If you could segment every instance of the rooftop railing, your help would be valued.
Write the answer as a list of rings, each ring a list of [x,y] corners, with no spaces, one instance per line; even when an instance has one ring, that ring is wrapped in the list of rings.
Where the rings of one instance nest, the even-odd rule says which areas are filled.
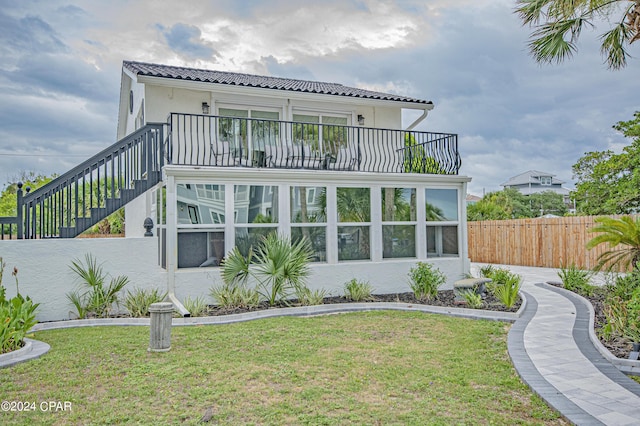
[[[458,174],[461,163],[457,143],[457,134],[384,129],[319,123],[281,121],[251,118],[171,113],[168,120],[169,130],[166,149],[167,163],[177,165],[334,170],[388,173],[413,173]]]

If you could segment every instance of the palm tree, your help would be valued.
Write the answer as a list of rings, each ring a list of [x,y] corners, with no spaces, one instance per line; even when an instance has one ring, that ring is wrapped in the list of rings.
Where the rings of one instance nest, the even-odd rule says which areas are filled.
[[[596,236],[587,243],[587,248],[591,249],[602,243],[608,243],[611,250],[604,252],[599,256],[596,270],[601,270],[607,263],[609,271],[618,265],[623,270],[628,270],[630,265],[637,269],[640,258],[640,216],[634,220],[631,216],[624,216],[618,219],[608,217],[601,217],[594,220],[600,224],[589,231],[602,233]],[[620,245],[625,246],[621,249],[613,250]]]
[[[605,22],[611,22],[613,27],[600,36],[601,42],[601,53],[606,57],[608,68],[616,70],[625,67],[629,55],[625,47],[640,39],[640,0],[517,0],[516,12],[525,24],[535,27],[529,43],[529,48],[536,61],[544,63],[560,62],[569,57],[577,50],[577,43],[581,30],[585,25],[594,26],[594,20],[600,19]]]

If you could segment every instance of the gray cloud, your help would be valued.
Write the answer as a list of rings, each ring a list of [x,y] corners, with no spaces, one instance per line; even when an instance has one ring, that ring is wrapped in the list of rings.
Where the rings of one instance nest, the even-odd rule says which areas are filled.
[[[218,54],[214,49],[201,42],[201,31],[198,27],[180,23],[176,23],[170,28],[166,28],[158,24],[158,28],[161,32],[172,50],[182,56],[183,55],[192,59],[202,58],[205,59],[211,59]]]

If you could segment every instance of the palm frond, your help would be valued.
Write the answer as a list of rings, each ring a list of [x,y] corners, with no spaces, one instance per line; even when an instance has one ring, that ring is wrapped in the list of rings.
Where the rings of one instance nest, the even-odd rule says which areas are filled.
[[[626,66],[628,54],[624,47],[624,42],[632,37],[628,27],[624,23],[620,23],[610,30],[601,36],[602,43],[601,48],[601,52],[606,58],[607,63],[610,68],[615,70],[620,69]]]

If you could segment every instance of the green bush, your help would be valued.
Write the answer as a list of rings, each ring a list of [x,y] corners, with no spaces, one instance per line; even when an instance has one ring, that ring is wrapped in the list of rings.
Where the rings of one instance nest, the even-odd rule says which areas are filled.
[[[197,297],[192,299],[191,297],[187,297],[183,302],[184,307],[189,311],[191,317],[198,317],[207,315],[209,310],[207,301],[202,297]]]
[[[431,264],[423,262],[418,262],[415,267],[411,267],[409,274],[410,282],[410,286],[417,299],[423,301],[429,301],[433,299],[437,296],[438,288],[446,282],[446,276],[441,271]]]
[[[261,239],[255,250],[251,246],[245,256],[236,246],[229,252],[222,264],[222,278],[226,285],[245,285],[251,277],[257,282],[256,288],[262,297],[272,306],[286,301],[298,287],[303,287],[310,272],[309,265],[313,251],[311,245],[307,239],[302,239],[293,245],[289,237],[270,233]]]
[[[16,286],[16,296],[10,299],[6,299],[6,290],[2,284],[2,279],[4,271],[5,263],[0,256],[0,354],[10,352],[18,349],[24,345],[24,338],[28,336],[28,332],[37,322],[35,318],[35,312],[39,304],[32,301],[28,296],[24,297],[20,294],[18,284],[18,270],[14,267],[12,274],[15,278]]]
[[[581,295],[590,296],[594,294],[596,287],[589,283],[593,274],[589,271],[581,270],[574,264],[569,265],[571,266],[565,267],[563,266],[558,273],[558,275],[562,282],[565,289],[569,290]]]
[[[366,301],[372,299],[372,286],[367,282],[358,281],[358,280],[354,278],[349,281],[344,285],[346,298],[355,302]]]
[[[157,289],[141,289],[137,288],[132,291],[127,291],[123,304],[132,317],[145,317],[149,316],[149,306],[154,303],[162,302],[166,297],[168,293],[162,293]]]
[[[465,299],[467,306],[474,309],[478,309],[482,308],[484,303],[482,299],[482,295],[472,290],[468,290],[461,292],[461,296]]]
[[[521,277],[504,268],[494,268],[488,278],[492,278],[492,282],[487,284],[487,288],[505,307],[509,308],[513,307],[518,299],[518,295],[521,285]]]
[[[85,256],[85,263],[77,259],[73,260],[70,268],[80,279],[82,288],[68,293],[67,297],[76,310],[78,318],[97,317],[107,317],[111,314],[114,303],[117,306],[119,302],[118,294],[129,282],[129,278],[123,275],[111,279],[107,286],[106,282],[108,275],[103,271],[102,267],[90,253]]]
[[[297,298],[300,305],[304,306],[319,305],[323,304],[323,301],[326,295],[326,291],[324,289],[316,290],[311,290],[305,286],[306,287],[297,288],[295,293]]]
[[[218,306],[224,309],[251,309],[257,307],[260,301],[260,294],[254,289],[247,289],[244,284],[223,284],[223,285],[210,288],[210,295]]]
[[[607,287],[608,292],[613,296],[620,297],[621,299],[626,301],[631,299],[632,295],[640,288],[640,271],[638,268],[634,268],[634,270],[630,273],[618,276],[615,281],[615,285]]]

